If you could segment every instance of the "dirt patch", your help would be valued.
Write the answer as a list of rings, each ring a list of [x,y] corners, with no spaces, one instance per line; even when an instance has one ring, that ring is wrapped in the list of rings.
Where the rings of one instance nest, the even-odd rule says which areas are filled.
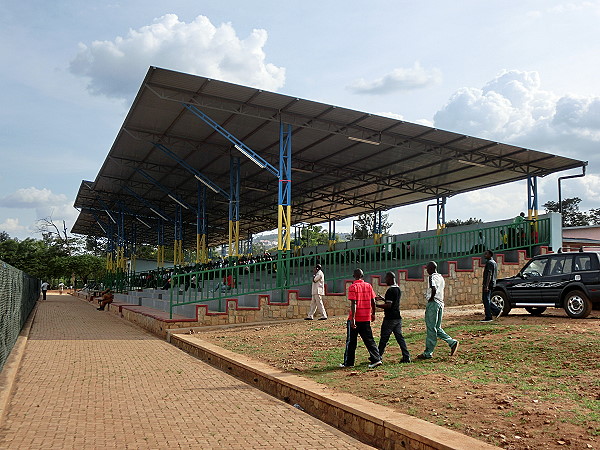
[[[199,337],[234,351],[248,355],[278,368],[313,379],[334,389],[347,392],[508,449],[600,449],[600,311],[595,311],[585,320],[570,319],[559,309],[550,309],[539,318],[517,308],[510,315],[492,323],[480,323],[482,308],[464,307],[446,308],[443,325],[446,332],[461,342],[458,355],[450,358],[448,346],[440,340],[433,359],[399,365],[400,351],[393,337],[386,350],[384,364],[376,369],[368,369],[367,352],[360,342],[357,351],[357,366],[343,370],[337,367],[342,360],[345,337],[345,317],[337,317],[324,321],[294,321],[270,325],[255,325],[202,332]],[[422,311],[403,311],[404,334],[413,359],[423,350],[425,333]],[[377,339],[382,317],[379,312],[373,328]]]

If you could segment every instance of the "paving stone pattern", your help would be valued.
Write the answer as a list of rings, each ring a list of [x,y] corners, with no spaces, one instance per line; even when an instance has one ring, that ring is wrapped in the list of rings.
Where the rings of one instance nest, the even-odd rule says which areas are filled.
[[[202,449],[232,448],[237,449],[277,449],[370,448],[304,413],[194,358],[148,333],[110,314],[96,310],[93,305],[70,296],[49,295],[47,301],[40,304],[16,379],[16,384],[0,434],[0,449],[70,448],[169,449],[175,448]]]

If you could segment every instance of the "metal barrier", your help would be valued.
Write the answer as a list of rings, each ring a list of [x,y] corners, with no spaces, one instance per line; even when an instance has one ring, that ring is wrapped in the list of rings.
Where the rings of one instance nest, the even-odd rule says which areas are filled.
[[[207,304],[212,311],[223,311],[225,298],[270,292],[282,292],[280,301],[284,301],[284,290],[310,285],[311,269],[317,264],[322,264],[330,292],[345,292],[343,281],[351,278],[354,267],[360,267],[366,275],[382,274],[387,271],[422,266],[432,259],[439,263],[460,258],[481,256],[484,250],[505,251],[524,249],[531,255],[533,247],[550,244],[550,219],[546,218],[533,223],[502,225],[452,233],[447,229],[436,235],[403,241],[392,241],[355,248],[298,256],[281,252],[275,260],[172,275],[170,291],[170,317],[176,307],[197,303]],[[258,299],[248,300],[239,306],[258,306]]]
[[[17,340],[20,332],[39,297],[40,293],[40,281],[4,262],[0,260],[0,370],[1,370],[9,356],[12,349]]]

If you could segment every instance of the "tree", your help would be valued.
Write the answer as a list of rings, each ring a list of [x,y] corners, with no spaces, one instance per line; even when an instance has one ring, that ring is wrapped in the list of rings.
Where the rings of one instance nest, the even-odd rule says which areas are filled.
[[[323,229],[321,225],[309,225],[302,229],[300,235],[300,247],[309,247],[323,244],[327,244],[329,239],[329,235],[327,231]]]
[[[480,219],[474,218],[470,218],[466,220],[456,219],[454,219],[446,222],[446,227],[456,227],[480,223],[484,222]]]
[[[358,218],[355,221],[354,233],[351,239],[364,239],[373,238],[375,231],[375,214],[359,214]],[[388,222],[389,214],[381,214],[381,229],[380,233],[384,235],[388,233],[393,224]]]
[[[562,223],[563,227],[585,226],[590,224],[589,217],[585,212],[579,211],[579,204],[582,200],[578,197],[573,197],[562,200]],[[559,202],[547,201],[543,206],[547,212],[559,212]]]
[[[591,208],[588,214],[589,224],[592,225],[600,225],[600,208]]]

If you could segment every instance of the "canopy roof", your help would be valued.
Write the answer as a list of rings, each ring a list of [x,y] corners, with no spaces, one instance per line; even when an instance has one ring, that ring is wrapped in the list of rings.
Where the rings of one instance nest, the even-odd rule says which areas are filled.
[[[150,67],[130,110],[95,180],[82,182],[74,205],[81,211],[72,231],[79,234],[105,236],[98,223],[112,223],[117,211],[125,211],[125,228],[137,222],[137,242],[155,243],[158,216],[151,208],[173,220],[178,205],[169,194],[184,202],[190,209],[183,209],[184,239],[195,241],[196,227],[197,181],[190,171],[155,146],[160,143],[227,193],[230,188],[230,155],[241,157],[240,232],[241,237],[277,228],[278,178],[240,153],[232,143],[183,106],[192,104],[275,167],[279,167],[279,123],[292,124],[292,223],[318,223],[430,200],[564,170],[584,166],[585,162],[416,124],[188,74]],[[207,189],[207,216],[209,244],[227,243],[229,201],[224,197]],[[152,228],[140,225],[135,215]],[[164,235],[171,238],[168,228]]]

